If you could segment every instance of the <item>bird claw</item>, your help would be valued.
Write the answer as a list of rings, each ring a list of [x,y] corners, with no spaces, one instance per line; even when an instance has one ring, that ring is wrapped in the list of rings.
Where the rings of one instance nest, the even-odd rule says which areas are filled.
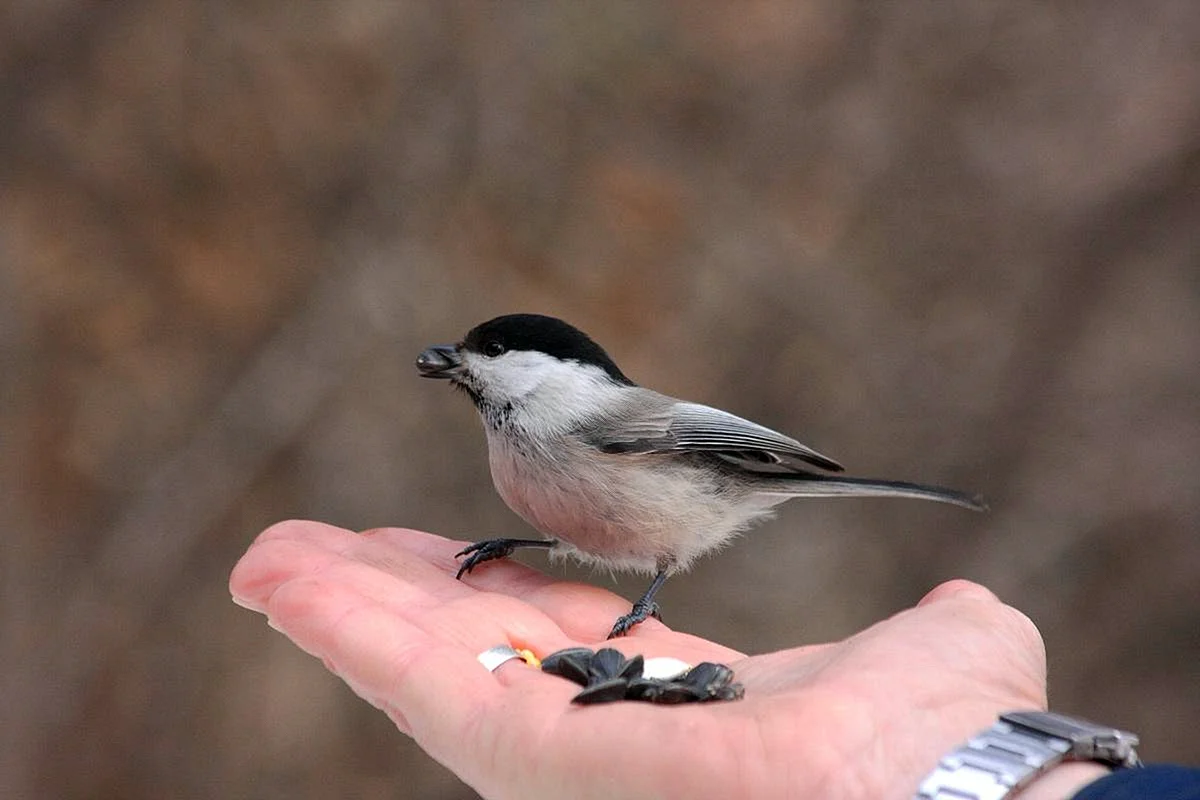
[[[472,544],[455,554],[455,558],[468,557],[460,565],[456,574],[456,579],[461,579],[464,574],[468,574],[478,565],[485,562],[510,556],[516,548],[516,541],[511,539],[489,539]]]
[[[517,548],[540,548],[549,549],[555,547],[558,541],[550,539],[521,539],[500,538],[485,540],[471,544],[456,554],[456,558],[467,556],[466,560],[461,564],[456,574],[456,579],[461,579],[463,575],[471,572],[473,568],[484,562],[509,557]]]
[[[625,635],[636,625],[652,617],[662,622],[660,607],[656,602],[646,603],[639,601],[634,604],[630,613],[622,616],[616,620],[607,638],[612,639]]]

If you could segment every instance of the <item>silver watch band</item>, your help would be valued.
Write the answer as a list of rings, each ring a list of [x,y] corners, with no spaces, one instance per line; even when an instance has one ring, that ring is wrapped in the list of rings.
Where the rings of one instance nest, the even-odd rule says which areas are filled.
[[[1135,749],[1139,738],[1131,733],[1053,712],[1011,712],[1001,716],[998,722],[943,758],[921,784],[915,797],[921,800],[999,800],[1065,760],[1094,760],[1117,768],[1141,765]]]

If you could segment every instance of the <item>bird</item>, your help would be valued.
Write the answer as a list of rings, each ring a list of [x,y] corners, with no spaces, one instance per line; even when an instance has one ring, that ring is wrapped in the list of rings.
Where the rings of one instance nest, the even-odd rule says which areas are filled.
[[[649,617],[662,618],[656,595],[668,577],[686,570],[698,556],[716,549],[753,524],[771,516],[776,506],[794,497],[888,496],[930,500],[979,511],[987,509],[982,497],[927,484],[844,476],[842,464],[786,435],[720,409],[671,397],[633,383],[594,339],[561,319],[541,314],[521,313],[500,316],[475,326],[457,344],[429,346],[417,356],[416,367],[421,377],[446,380],[469,397],[483,421],[494,487],[507,506],[541,534],[541,538],[490,538],[471,544],[455,556],[462,559],[455,577],[461,579],[485,562],[507,557],[520,548],[541,548],[589,563],[653,576],[648,588],[613,625],[608,638],[624,636]]]

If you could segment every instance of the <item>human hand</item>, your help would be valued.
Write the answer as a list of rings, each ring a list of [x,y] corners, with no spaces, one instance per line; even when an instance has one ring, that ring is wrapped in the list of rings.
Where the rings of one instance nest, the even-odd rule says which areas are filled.
[[[629,609],[627,600],[594,586],[558,581],[513,561],[494,562],[457,582],[454,555],[463,544],[408,529],[380,529],[359,534],[316,522],[284,522],[264,531],[237,565],[229,583],[236,602],[257,611],[394,721],[397,727],[487,798],[739,797],[908,798],[939,757],[994,721],[1002,710],[1045,708],[1045,655],[1040,636],[1030,620],[975,584],[957,580],[937,587],[918,604],[845,640],[750,656],[648,620],[623,639],[603,641],[614,619]],[[579,686],[512,660],[490,674],[475,660],[478,652],[505,643],[543,655],[570,646],[613,646],[625,653],[727,663],[747,690],[743,701],[665,707],[633,702],[581,707],[569,703]]]

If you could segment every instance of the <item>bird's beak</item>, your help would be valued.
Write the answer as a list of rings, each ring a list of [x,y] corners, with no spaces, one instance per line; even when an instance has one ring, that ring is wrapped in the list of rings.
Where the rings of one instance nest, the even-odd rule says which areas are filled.
[[[434,345],[423,351],[416,359],[416,367],[422,377],[448,379],[455,377],[462,370],[462,359],[456,346],[448,345]]]

